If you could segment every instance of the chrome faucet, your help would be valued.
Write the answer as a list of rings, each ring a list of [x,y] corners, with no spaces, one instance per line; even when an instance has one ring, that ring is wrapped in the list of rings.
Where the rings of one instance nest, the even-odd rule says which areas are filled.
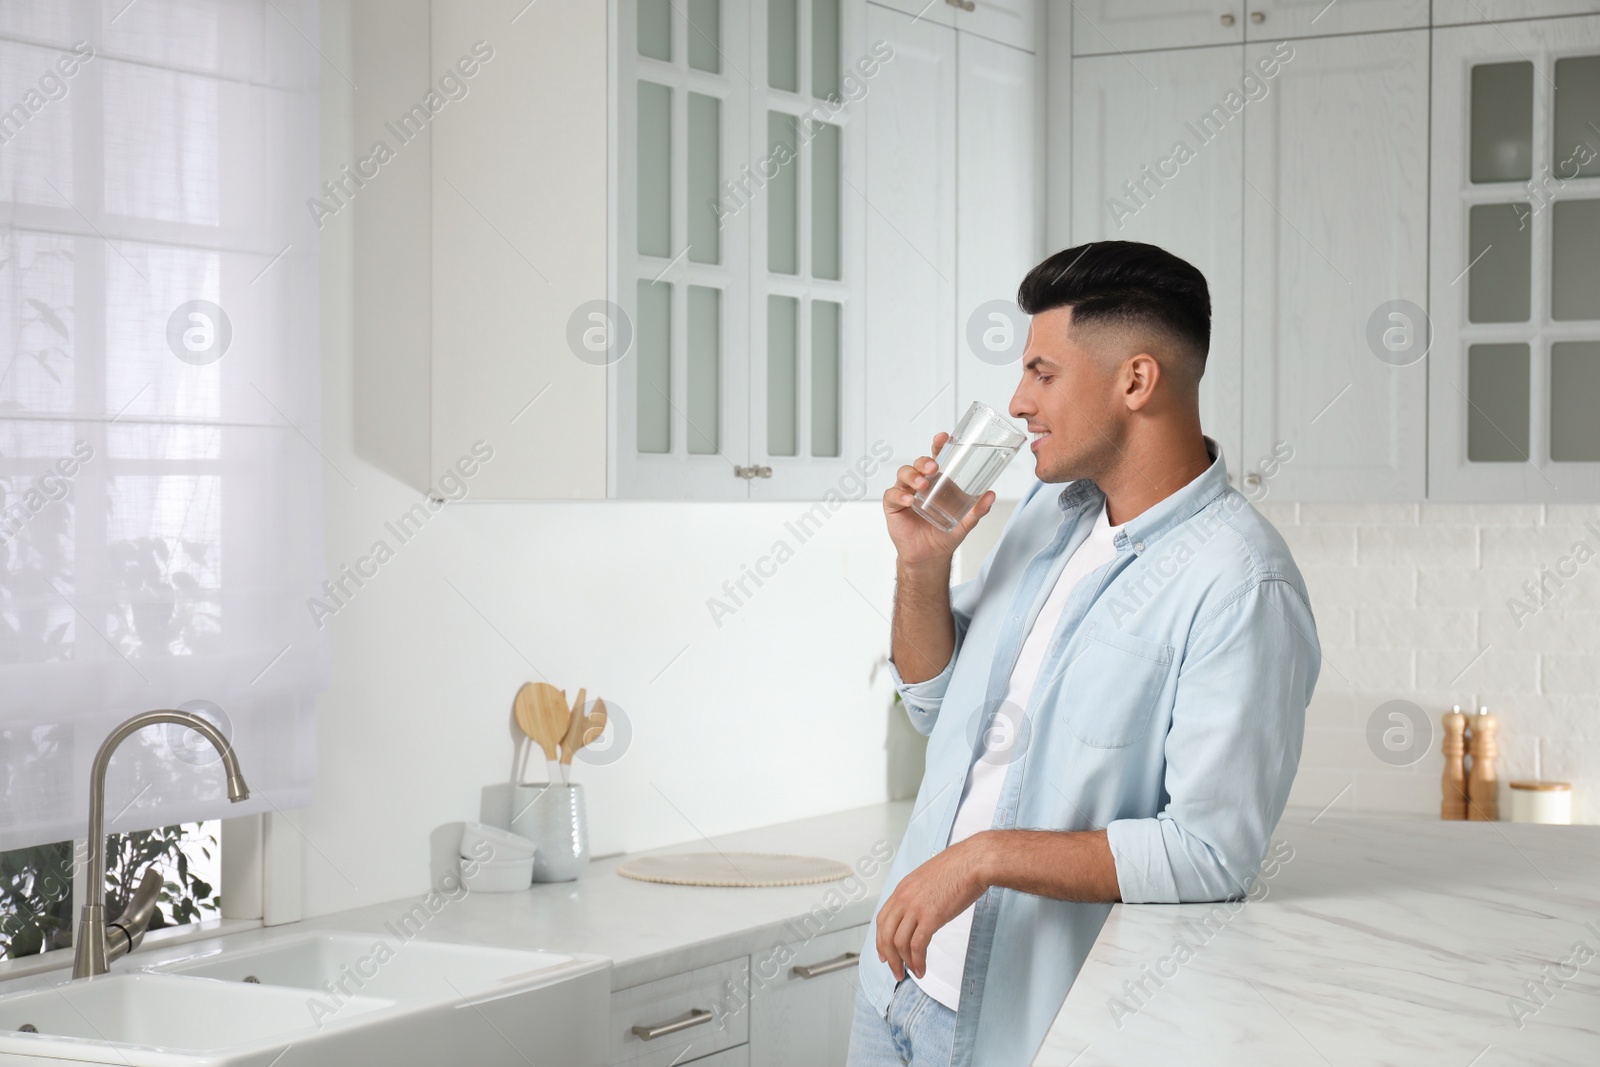
[[[88,900],[82,908],[76,941],[73,980],[105,974],[111,961],[137,948],[152,916],[162,881],[158,870],[148,868],[126,911],[109,927],[105,920],[105,836],[104,817],[106,776],[113,753],[129,736],[148,726],[169,723],[188,727],[203,735],[223,759],[229,798],[234,804],[248,798],[249,791],[230,743],[212,723],[197,714],[173,710],[156,710],[139,714],[123,722],[106,738],[97,753],[91,771],[87,857]]]

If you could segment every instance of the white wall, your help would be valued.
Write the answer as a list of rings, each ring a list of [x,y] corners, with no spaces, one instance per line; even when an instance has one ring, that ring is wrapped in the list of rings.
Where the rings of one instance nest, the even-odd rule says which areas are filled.
[[[519,685],[542,675],[574,696],[581,685],[632,720],[632,746],[617,763],[575,771],[586,787],[595,853],[645,848],[871,803],[886,798],[885,740],[890,688],[874,664],[887,650],[892,553],[876,502],[849,504],[802,546],[783,527],[805,509],[797,504],[684,505],[640,503],[449,504],[330,620],[334,659],[332,686],[319,703],[319,768],[315,805],[289,816],[306,837],[306,914],[314,915],[418,892],[427,887],[429,834],[445,823],[479,817],[483,787],[509,780],[513,748],[509,703]],[[426,312],[410,293],[391,299],[381,350],[356,333],[356,217],[419,187],[415,171],[426,153],[405,154],[322,229],[327,547],[330,573],[365,553],[422,494],[389,471],[415,472],[403,433],[359,433],[356,412],[389,405],[399,418],[426,408],[416,362],[426,358]],[[370,144],[372,131],[355,128],[354,90],[333,67],[355,70],[349,0],[324,4],[324,172],[331,173]],[[796,556],[718,628],[705,603],[782,537],[796,545]],[[387,210],[386,254],[426,256],[428,219]],[[426,4],[390,3],[396,39],[385,43],[401,63],[418,54],[404,22]],[[518,32],[538,33],[538,4],[517,24]],[[360,300],[383,301],[368,285]],[[386,359],[405,370],[385,375]]]

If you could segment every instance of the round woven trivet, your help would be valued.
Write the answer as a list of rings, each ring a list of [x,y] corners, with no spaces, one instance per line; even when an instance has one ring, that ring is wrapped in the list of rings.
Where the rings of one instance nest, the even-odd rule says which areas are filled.
[[[616,868],[618,875],[642,881],[680,885],[715,887],[770,887],[812,884],[839,880],[851,874],[849,865],[823,858],[777,854],[733,852],[724,853],[710,852],[642,856],[624,861]]]

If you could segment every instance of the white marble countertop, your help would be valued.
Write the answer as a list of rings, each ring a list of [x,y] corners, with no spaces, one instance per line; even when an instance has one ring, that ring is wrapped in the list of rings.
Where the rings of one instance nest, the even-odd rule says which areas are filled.
[[[1600,1063],[1600,827],[1451,822],[1396,815],[1352,816],[1290,810],[1272,838],[1288,859],[1243,905],[1116,905],[1035,1059],[1036,1067],[1183,1063],[1187,1065],[1296,1064],[1486,1067]],[[1530,1000],[1527,981],[1545,986]],[[1214,914],[1211,930],[1198,925]]]

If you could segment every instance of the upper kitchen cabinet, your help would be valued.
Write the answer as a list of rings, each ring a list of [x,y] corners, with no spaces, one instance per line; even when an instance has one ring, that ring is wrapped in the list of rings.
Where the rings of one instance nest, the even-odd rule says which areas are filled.
[[[1434,33],[1432,227],[1435,249],[1430,301],[1434,332],[1430,361],[1430,496],[1448,500],[1594,501],[1600,495],[1600,277],[1600,18],[1588,16],[1441,29]]]
[[[875,4],[908,15],[920,22],[930,22],[980,36],[1028,51],[1034,51],[1041,20],[1040,11],[1042,0],[871,0]]]
[[[878,74],[884,57],[867,48],[860,0],[771,0],[756,4],[698,0],[625,0],[616,6],[613,163],[612,298],[624,329],[631,330],[632,352],[620,341],[600,354],[609,367],[611,492],[615,497],[672,499],[815,499],[835,484],[863,452],[863,311],[861,98]]]
[[[1246,70],[1260,71],[1277,59],[1277,72],[1244,111],[1243,268],[1243,466],[1273,498],[1292,500],[1420,500],[1426,490],[1426,370],[1419,353],[1394,340],[1418,329],[1428,280],[1428,31],[1308,39],[1246,48]]]
[[[1429,23],[1429,0],[1322,0],[1247,0],[1245,32],[1248,41],[1275,41],[1279,39],[1428,27]]]
[[[1118,54],[1133,51],[1238,43],[1245,41],[1245,3],[1237,0],[1071,0],[1072,33],[1074,55]],[[1066,5],[1057,5],[1058,14]]]
[[[507,31],[518,5],[464,0],[432,0],[430,68],[443,88],[385,127],[405,152],[431,151],[432,337],[431,480],[486,442],[495,454],[472,479],[473,499],[601,498],[606,495],[606,375],[602,358],[586,362],[564,341],[578,312],[606,292],[606,15],[604,6],[572,0],[546,5]],[[412,210],[429,211],[426,200]]]
[[[1241,466],[1241,345],[1242,207],[1245,115],[1231,113],[1221,103],[1238,90],[1243,74],[1243,45],[1136,54],[1085,57],[1074,62],[1072,98],[1072,230],[1074,243],[1102,240],[1142,241],[1159,245],[1194,264],[1207,276],[1213,307],[1213,335],[1201,388],[1202,429],[1220,443],[1232,472]]]
[[[976,400],[1006,413],[1022,372],[1022,353],[1027,337],[1026,319],[1016,311],[1015,296],[1022,277],[1041,259],[1039,153],[1039,115],[1035,57],[1030,53],[962,32],[957,39],[957,175],[955,292],[957,325],[955,383],[955,407],[957,416]],[[1032,455],[1025,452],[1007,467],[994,487],[999,497],[1018,498],[1033,484]]]
[[[1433,0],[1433,23],[1436,27],[1462,24],[1475,25],[1488,21],[1499,21],[1582,14],[1600,13],[1600,0]]]
[[[866,176],[863,197],[869,211],[864,224],[867,261],[866,299],[868,304],[866,402],[872,414],[872,436],[893,448],[892,465],[904,464],[927,452],[936,433],[953,429],[955,409],[956,116],[956,32],[948,27],[870,3],[867,7],[867,37],[892,47],[893,57],[877,77],[865,102]]]

